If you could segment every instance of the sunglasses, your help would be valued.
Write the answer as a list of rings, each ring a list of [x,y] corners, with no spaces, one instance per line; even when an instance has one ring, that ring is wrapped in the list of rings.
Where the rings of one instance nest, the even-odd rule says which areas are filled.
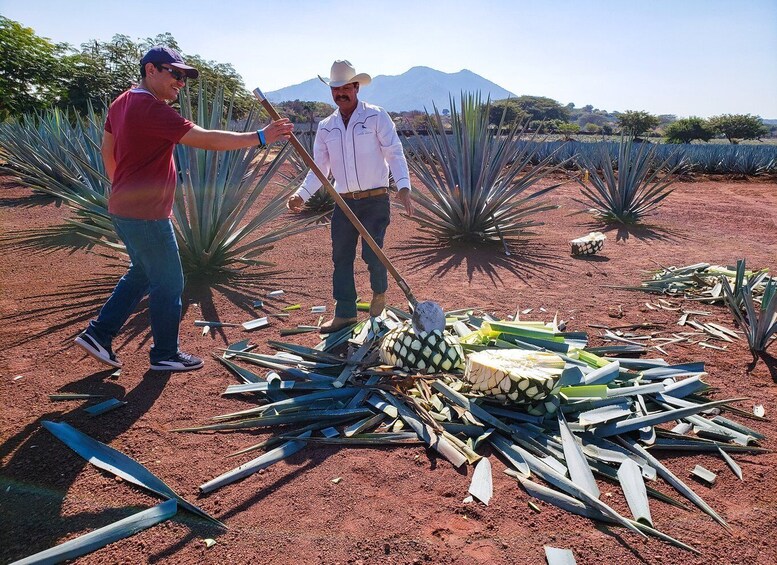
[[[176,69],[168,67],[162,66],[158,66],[157,69],[161,71],[163,70],[169,72],[173,78],[177,81],[182,82],[186,82],[187,76],[183,71]]]

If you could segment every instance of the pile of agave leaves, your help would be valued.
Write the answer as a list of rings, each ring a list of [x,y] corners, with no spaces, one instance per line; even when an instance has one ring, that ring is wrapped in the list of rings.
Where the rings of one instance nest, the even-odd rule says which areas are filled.
[[[594,520],[622,526],[641,536],[653,536],[696,554],[697,549],[660,531],[651,516],[649,498],[689,511],[683,497],[730,531],[722,517],[653,455],[657,451],[718,453],[741,481],[745,478],[731,454],[765,452],[756,443],[765,436],[720,414],[724,411],[754,419],[763,419],[763,412],[748,413],[729,405],[741,399],[709,400],[703,362],[670,365],[661,359],[613,358],[634,349],[622,345],[588,348],[586,333],[563,331],[566,324],[501,320],[464,310],[447,313],[448,324],[466,353],[493,348],[514,348],[558,353],[565,365],[551,395],[533,405],[510,404],[474,393],[461,374],[414,375],[379,364],[378,349],[382,335],[408,320],[408,313],[389,307],[382,316],[330,335],[314,348],[279,342],[267,342],[279,351],[271,355],[253,352],[248,340],[231,345],[217,357],[243,383],[229,386],[224,394],[251,398],[256,405],[239,412],[212,417],[213,423],[176,432],[272,428],[279,432],[264,441],[231,454],[235,456],[262,449],[265,453],[199,486],[205,494],[248,476],[314,444],[389,446],[423,444],[438,452],[456,467],[475,465],[469,494],[487,505],[493,493],[490,461],[483,453],[494,453],[507,464],[506,474],[515,477],[531,497]],[[44,421],[43,427],[91,464],[164,498],[165,502],[16,562],[21,563],[55,562],[78,557],[168,519],[181,508],[224,528],[224,524],[187,501],[136,460],[88,436],[68,424]],[[632,516],[622,515],[601,500],[595,475],[620,484]],[[661,478],[682,496],[669,496],[648,485]],[[711,485],[717,477],[697,464],[691,474]],[[561,553],[568,559],[570,551],[546,546],[546,555]],[[238,361],[263,367],[261,375],[240,365]],[[217,542],[208,538],[207,547]]]
[[[654,456],[655,451],[703,452],[719,454],[741,480],[743,473],[730,454],[763,452],[756,442],[765,436],[720,414],[727,412],[758,419],[730,404],[741,399],[709,400],[703,362],[671,365],[661,359],[613,358],[623,347],[587,348],[586,333],[561,331],[557,322],[500,321],[463,310],[447,313],[449,329],[459,337],[465,353],[490,348],[515,348],[556,352],[566,362],[553,394],[533,406],[511,404],[474,393],[461,374],[413,375],[379,363],[378,348],[381,337],[407,319],[409,314],[389,307],[384,315],[332,334],[314,348],[279,342],[268,343],[279,351],[273,354],[254,353],[247,340],[230,346],[217,358],[243,382],[229,386],[223,394],[254,398],[256,405],[241,411],[213,417],[211,424],[176,430],[180,432],[272,428],[279,432],[261,443],[244,448],[232,456],[260,449],[266,453],[199,486],[203,494],[235,482],[315,443],[346,446],[426,444],[456,466],[475,465],[470,493],[486,505],[492,494],[490,462],[482,453],[489,451],[501,457],[507,465],[506,473],[516,478],[530,496],[598,521],[621,525],[641,536],[651,535],[695,553],[696,549],[661,532],[651,518],[649,498],[688,510],[683,497],[729,530],[722,517]],[[633,516],[621,515],[601,500],[594,474],[620,484]],[[662,478],[682,496],[671,498],[648,485]],[[715,475],[698,465],[692,474],[710,484]],[[240,360],[270,370],[265,377],[238,364]]]
[[[755,299],[764,293],[765,288],[771,279],[767,269],[762,269],[755,271],[745,270],[745,263],[742,259],[735,268],[707,263],[700,263],[679,267],[662,267],[654,272],[650,278],[642,281],[639,287],[626,287],[630,290],[638,290],[684,298],[710,304],[715,303],[723,304],[725,300],[724,286],[721,278],[725,277],[735,292],[746,282],[749,286]]]

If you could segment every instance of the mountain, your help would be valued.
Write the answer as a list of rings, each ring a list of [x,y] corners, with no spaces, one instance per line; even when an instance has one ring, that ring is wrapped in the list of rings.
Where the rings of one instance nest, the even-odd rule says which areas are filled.
[[[453,73],[446,73],[427,67],[417,66],[398,76],[380,75],[373,77],[372,83],[360,89],[359,98],[365,101],[395,112],[427,109],[432,112],[432,102],[440,110],[449,108],[449,93],[453,95],[458,105],[459,93],[463,91],[480,92],[484,98],[489,95],[494,100],[516,96],[492,82],[466,69]],[[325,102],[333,105],[329,89],[317,77],[299,84],[266,93],[267,98],[272,102],[279,102],[296,100]]]

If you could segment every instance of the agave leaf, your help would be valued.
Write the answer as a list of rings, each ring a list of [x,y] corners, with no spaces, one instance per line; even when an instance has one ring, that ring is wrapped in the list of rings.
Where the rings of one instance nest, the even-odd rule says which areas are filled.
[[[591,410],[583,411],[578,414],[578,424],[582,426],[590,426],[605,423],[614,420],[622,419],[632,414],[631,405],[627,401],[623,401],[616,404],[605,406]]]
[[[645,486],[640,468],[632,459],[625,459],[621,464],[618,470],[617,475],[630,509],[635,520],[652,527],[653,525]]]
[[[393,432],[387,433],[360,434],[349,437],[311,437],[306,440],[310,443],[317,443],[333,445],[338,445],[350,447],[365,446],[394,446],[399,445],[408,446],[423,444],[415,432]],[[292,439],[290,435],[275,436],[282,439]]]
[[[548,565],[576,565],[577,563],[571,550],[560,548],[551,547],[546,545],[544,548],[546,558]]]
[[[574,435],[570,429],[561,411],[558,411],[557,415],[565,461],[570,474],[570,478],[590,495],[595,498],[599,498],[600,492],[584,454]]]
[[[132,515],[111,524],[15,562],[15,565],[27,565],[49,563],[58,563],[76,558],[85,555],[116,541],[125,538],[159,523],[175,515],[177,511],[177,501],[172,498],[156,506]]]
[[[312,432],[308,431],[299,435],[297,440],[293,440],[242,465],[199,486],[200,491],[204,494],[212,491],[250,475],[275,463],[301,450],[306,444],[305,438],[309,438]]]
[[[583,382],[584,385],[597,385],[606,384],[617,378],[620,372],[620,365],[619,361],[615,361],[608,364],[585,375]]]
[[[50,394],[48,398],[52,401],[59,401],[82,400],[87,400],[104,397],[104,395],[97,394],[79,393],[58,393],[56,394]]]
[[[492,472],[491,465],[489,459],[484,457],[476,464],[472,479],[468,491],[471,495],[487,505],[493,495]]]
[[[489,443],[506,458],[515,469],[525,477],[529,477],[531,474],[530,468],[521,454],[518,450],[514,449],[513,443],[498,433],[493,433],[488,438]]]
[[[741,468],[725,451],[718,446],[718,451],[723,459],[729,466],[740,481],[744,480]]]
[[[769,449],[759,447],[735,445],[701,438],[676,437],[670,432],[659,429],[657,431],[657,438],[654,445],[656,449],[674,451],[701,452],[717,452],[718,446],[726,452],[735,453],[749,453],[753,454],[770,452]]]
[[[468,461],[463,453],[441,435],[437,434],[434,429],[419,418],[402,402],[391,394],[381,391],[383,398],[395,408],[399,416],[406,423],[415,431],[419,438],[442,455],[456,467],[460,467]]]
[[[381,413],[363,419],[345,428],[344,435],[347,438],[360,434],[366,430],[373,428],[380,424],[385,418],[385,414]]]
[[[647,426],[654,426],[658,424],[685,417],[716,406],[724,405],[733,401],[732,399],[711,402],[701,405],[696,405],[688,407],[665,411],[660,413],[637,417],[601,425],[593,429],[593,433],[599,437],[607,437],[626,433]]]
[[[256,383],[261,382],[264,380],[257,375],[230,361],[225,357],[226,351],[224,356],[217,356],[216,358],[232,372],[246,383]],[[234,353],[230,356],[235,357]]]
[[[91,416],[97,416],[112,410],[118,408],[127,404],[126,401],[122,401],[112,398],[105,401],[88,407],[83,410]]]
[[[756,439],[765,439],[765,435],[760,433],[753,429],[733,421],[721,416],[715,416],[712,421],[722,426],[727,427],[744,435],[752,437]]]
[[[50,421],[43,421],[41,425],[80,456],[97,467],[112,473],[132,483],[147,489],[169,499],[175,499],[181,507],[206,519],[224,528],[226,526],[202,510],[186,501],[164,482],[138,462],[126,455],[102,443],[95,440],[66,423],[57,423]]]
[[[442,393],[448,400],[472,413],[477,418],[485,422],[498,429],[510,434],[512,433],[510,428],[498,419],[494,417],[485,410],[459,393],[453,390],[440,380],[436,380],[433,384],[432,387]]]
[[[648,460],[648,461],[666,481],[678,491],[715,520],[730,533],[732,533],[731,529],[727,524],[704,500],[685,484],[658,460],[635,442],[619,436],[618,440],[624,447]]]
[[[593,507],[597,509],[606,516],[645,537],[637,528],[637,527],[606,504],[597,498],[592,496],[586,491],[541,460],[518,445],[513,446],[522,456],[532,471],[542,479]],[[514,476],[509,468],[505,472]]]
[[[275,410],[291,407],[295,407],[306,406],[321,400],[339,400],[348,399],[358,392],[358,388],[350,387],[339,389],[335,389],[330,386],[328,390],[319,391],[274,402],[260,406],[236,412],[215,416],[210,419],[220,421],[241,418],[252,415],[258,415]],[[240,386],[250,386],[248,385],[237,385]]]
[[[605,385],[596,384],[598,385],[588,385],[568,386],[562,387],[559,391],[560,393],[569,398],[607,398],[609,388]]]
[[[271,382],[262,382],[233,385],[228,386],[223,395],[242,394],[248,392],[265,392],[276,389],[283,391],[316,391],[329,390],[333,389],[332,383],[322,382],[279,381]]]
[[[583,502],[557,491],[551,489],[525,478],[518,476],[518,480],[531,496],[555,505],[571,513],[610,523],[615,522],[612,518]],[[634,528],[696,554],[701,554],[698,550],[657,530],[638,522],[628,521]]]
[[[174,432],[193,432],[215,430],[221,430],[240,429],[256,427],[269,427],[281,425],[314,421],[325,420],[357,419],[367,416],[373,413],[368,409],[334,409],[328,410],[310,409],[294,413],[247,418],[242,420],[193,427],[173,429]]]
[[[340,357],[320,350],[299,345],[268,340],[268,345],[276,349],[292,353],[313,361],[336,364],[342,364],[345,362]],[[350,338],[351,328],[344,328],[341,332],[346,332]]]

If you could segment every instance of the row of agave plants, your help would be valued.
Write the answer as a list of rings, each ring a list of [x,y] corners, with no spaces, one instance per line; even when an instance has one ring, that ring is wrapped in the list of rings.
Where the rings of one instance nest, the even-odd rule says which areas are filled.
[[[554,180],[535,190],[539,180],[570,177],[581,184],[580,204],[606,222],[635,223],[654,210],[670,192],[675,173],[686,166],[686,160],[675,153],[661,154],[663,147],[623,138],[619,144],[587,144],[591,151],[571,153],[571,144],[551,144],[517,124],[501,123],[498,129],[489,126],[489,102],[483,103],[479,94],[462,93],[458,107],[452,99],[449,124],[436,109],[428,115],[430,135],[405,138],[409,165],[426,190],[413,191],[418,213],[413,217],[423,231],[442,241],[499,241],[528,234],[530,229],[541,224],[536,214],[557,207],[542,197],[562,184]],[[276,150],[253,148],[228,152],[216,152],[178,146],[175,155],[180,175],[174,210],[175,223],[182,260],[188,273],[207,274],[233,272],[248,265],[261,264],[261,255],[279,238],[316,227],[309,217],[295,222],[284,215],[286,196],[298,185],[307,170],[288,145]],[[113,232],[106,206],[109,186],[100,154],[104,118],[95,112],[73,122],[60,110],[52,110],[0,125],[0,158],[23,183],[70,206],[75,212],[61,227],[19,235],[26,243],[39,246],[78,245],[89,248],[96,245],[121,250],[121,244]],[[203,89],[198,92],[197,115],[192,115],[189,91],[181,92],[181,113],[205,128],[225,128],[231,121],[231,106],[219,89],[209,101]],[[257,128],[257,116],[249,115],[237,128],[247,131]],[[325,209],[333,203],[323,195],[310,203],[312,208]],[[273,179],[283,185],[268,198],[261,197]],[[280,169],[286,159],[293,166]],[[313,136],[304,136],[309,146]]]
[[[666,160],[670,163],[684,162],[684,171],[705,174],[720,174],[740,176],[756,176],[777,173],[777,145],[727,145],[651,144],[654,148],[656,159]],[[538,142],[537,155],[533,163],[539,163],[546,155],[555,154],[555,161],[564,162],[573,169],[579,161],[584,159],[597,162],[601,159],[601,146],[607,147],[611,161],[616,161],[620,144],[615,142],[582,142],[546,141]]]

